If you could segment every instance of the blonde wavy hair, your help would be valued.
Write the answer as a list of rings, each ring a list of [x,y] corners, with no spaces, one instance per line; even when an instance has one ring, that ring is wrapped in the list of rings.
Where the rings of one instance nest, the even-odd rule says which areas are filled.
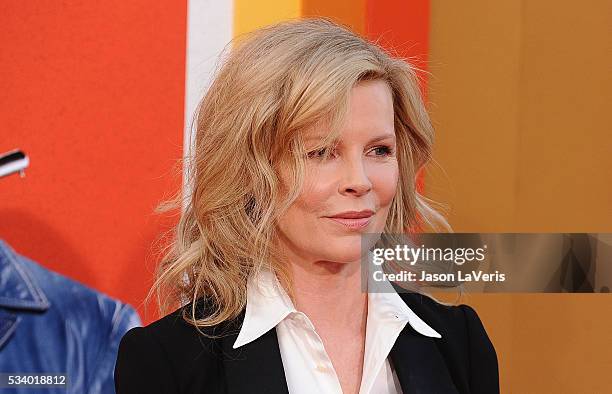
[[[239,38],[216,73],[212,83],[199,104],[194,118],[195,132],[192,157],[187,158],[187,193],[179,191],[174,198],[160,205],[159,212],[184,207],[178,224],[172,231],[172,241],[164,251],[150,296],[155,292],[162,316],[171,308],[191,303],[191,307],[183,309],[183,318],[198,328],[209,327],[237,317],[246,305],[247,279],[265,267],[275,272],[292,297],[291,281],[277,245],[277,220],[301,193],[305,166],[304,132],[323,123],[331,133],[318,146],[325,147],[337,138],[347,112],[351,90],[358,82],[366,80],[384,80],[391,87],[395,116],[395,127],[400,178],[384,231],[391,233],[403,233],[427,226],[434,229],[449,227],[444,219],[416,189],[416,171],[430,160],[434,133],[419,91],[417,70],[404,59],[393,57],[379,46],[328,19],[310,18],[287,21],[257,30]],[[279,178],[279,168],[289,169],[291,183],[283,184]],[[196,305],[201,298],[207,301],[206,314],[198,313]]]

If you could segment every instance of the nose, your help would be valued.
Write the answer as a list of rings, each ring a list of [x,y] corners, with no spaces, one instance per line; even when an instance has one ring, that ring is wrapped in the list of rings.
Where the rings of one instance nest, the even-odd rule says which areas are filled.
[[[349,158],[343,161],[342,176],[339,187],[339,192],[344,195],[360,196],[369,192],[372,188],[372,184],[367,174],[364,161],[362,157],[357,158]]]

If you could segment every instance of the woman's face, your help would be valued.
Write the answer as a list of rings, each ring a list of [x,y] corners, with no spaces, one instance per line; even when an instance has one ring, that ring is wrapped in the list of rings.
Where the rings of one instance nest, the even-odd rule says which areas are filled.
[[[279,225],[281,246],[288,251],[289,259],[299,259],[304,262],[328,261],[345,263],[359,261],[361,253],[361,233],[383,233],[391,202],[396,192],[399,173],[396,151],[392,94],[387,82],[376,80],[359,82],[353,89],[348,116],[336,145],[330,148],[331,154],[326,162],[320,158],[325,151],[313,149],[326,133],[326,129],[314,129],[305,134],[304,140],[307,151],[305,181],[302,193],[280,220]],[[283,182],[285,177],[281,174]]]

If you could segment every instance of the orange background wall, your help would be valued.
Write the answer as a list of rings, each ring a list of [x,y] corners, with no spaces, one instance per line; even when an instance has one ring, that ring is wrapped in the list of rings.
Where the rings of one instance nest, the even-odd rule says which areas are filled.
[[[552,1],[481,0],[465,2],[431,0],[430,63],[431,76],[429,83],[432,119],[436,128],[435,158],[438,165],[431,166],[424,181],[429,196],[450,205],[449,219],[456,232],[612,232],[612,166],[609,105],[612,101],[610,71],[612,55],[609,49],[611,2],[603,0],[590,1],[577,8],[575,3]],[[612,294],[471,294],[464,301],[476,308],[499,354],[502,393],[609,393],[612,389]]]
[[[19,147],[30,156],[31,163],[24,179],[14,175],[0,179],[0,235],[17,251],[51,268],[139,307],[149,286],[154,265],[150,251],[152,243],[167,223],[150,214],[156,203],[180,184],[180,177],[169,176],[175,160],[182,156],[183,102],[184,98],[186,3],[173,1],[119,1],[89,2],[27,1],[0,3],[0,74],[2,79],[0,91],[0,153]]]

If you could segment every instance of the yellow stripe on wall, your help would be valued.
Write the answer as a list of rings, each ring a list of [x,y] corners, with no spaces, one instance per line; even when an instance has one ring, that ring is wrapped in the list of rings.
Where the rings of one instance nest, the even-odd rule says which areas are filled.
[[[263,0],[259,1],[245,0],[234,0],[234,26],[233,33],[234,37],[238,36],[264,26],[279,22],[284,20],[301,17],[301,0]]]

